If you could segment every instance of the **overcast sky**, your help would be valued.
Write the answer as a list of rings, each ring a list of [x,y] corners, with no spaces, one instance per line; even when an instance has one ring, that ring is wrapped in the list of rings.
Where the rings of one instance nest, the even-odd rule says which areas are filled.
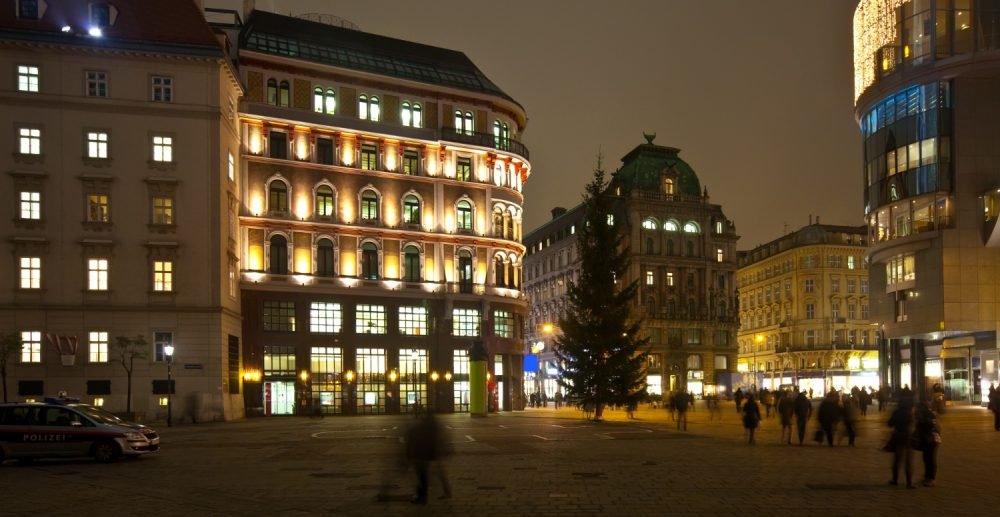
[[[604,152],[606,170],[618,168],[621,156],[643,141],[642,132],[656,132],[656,143],[681,148],[681,157],[693,167],[712,198],[736,224],[741,249],[751,248],[807,224],[810,213],[827,224],[863,225],[861,189],[861,145],[852,107],[852,13],[857,0],[510,0],[499,2],[472,0],[257,0],[257,8],[292,15],[313,12],[333,14],[352,21],[364,31],[462,51],[494,82],[524,106],[530,120],[521,138],[531,152],[532,175],[525,187],[525,231],[547,222],[552,206],[575,206],[592,172],[598,152]],[[207,5],[240,9],[242,0],[205,0]]]

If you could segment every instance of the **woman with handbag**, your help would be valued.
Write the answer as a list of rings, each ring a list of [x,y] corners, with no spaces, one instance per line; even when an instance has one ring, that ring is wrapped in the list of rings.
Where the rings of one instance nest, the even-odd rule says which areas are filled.
[[[937,467],[937,451],[941,441],[939,428],[935,414],[928,403],[922,403],[917,406],[915,421],[915,440],[919,445],[922,454],[924,466],[924,476],[923,485],[927,487],[934,487]]]

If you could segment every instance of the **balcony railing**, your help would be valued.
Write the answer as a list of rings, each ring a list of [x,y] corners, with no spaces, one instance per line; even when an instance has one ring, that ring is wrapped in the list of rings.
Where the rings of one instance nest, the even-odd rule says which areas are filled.
[[[492,134],[473,131],[467,131],[455,128],[442,128],[440,131],[440,140],[492,148],[502,151],[514,153],[523,157],[529,160],[529,152],[526,146],[520,142],[509,138],[503,138]]]

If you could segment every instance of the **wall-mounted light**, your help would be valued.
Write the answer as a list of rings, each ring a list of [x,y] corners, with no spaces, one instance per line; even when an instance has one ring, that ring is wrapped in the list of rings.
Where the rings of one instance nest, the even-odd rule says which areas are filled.
[[[344,377],[347,382],[353,382],[355,377],[355,373],[351,370],[349,370],[345,372]]]

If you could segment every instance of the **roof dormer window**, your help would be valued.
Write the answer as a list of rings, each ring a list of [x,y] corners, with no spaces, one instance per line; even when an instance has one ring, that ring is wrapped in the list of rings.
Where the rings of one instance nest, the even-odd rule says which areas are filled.
[[[103,29],[111,25],[111,9],[110,5],[103,3],[90,4],[90,21],[91,29]]]
[[[25,20],[38,20],[44,12],[46,6],[44,0],[18,0],[16,4],[17,8],[17,18]]]

